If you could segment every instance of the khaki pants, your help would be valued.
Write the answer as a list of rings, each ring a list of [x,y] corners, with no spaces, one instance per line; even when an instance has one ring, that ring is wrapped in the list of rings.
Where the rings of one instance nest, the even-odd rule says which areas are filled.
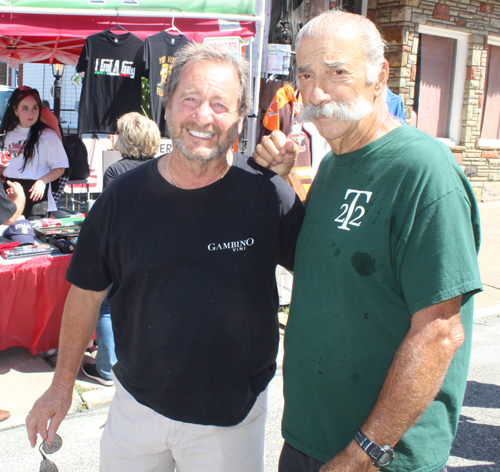
[[[174,421],[137,402],[114,377],[116,392],[110,407],[108,418],[101,441],[100,472],[107,472],[186,472],[264,472],[264,452],[265,424],[267,413],[267,389],[259,395],[254,406],[245,419],[240,424],[229,427],[207,426]]]

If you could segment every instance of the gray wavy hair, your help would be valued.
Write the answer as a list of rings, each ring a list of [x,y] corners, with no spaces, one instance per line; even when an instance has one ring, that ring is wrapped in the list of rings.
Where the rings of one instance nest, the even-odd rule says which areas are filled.
[[[155,122],[136,112],[131,112],[121,116],[117,122],[117,132],[118,138],[116,144],[116,149],[125,157],[138,160],[151,158],[155,156],[160,148],[161,138],[160,132]]]
[[[351,36],[353,32],[360,38],[362,49],[367,61],[367,84],[371,84],[375,83],[384,63],[384,54],[386,47],[386,43],[374,23],[361,15],[346,12],[338,9],[325,12],[309,21],[300,31],[297,36],[295,47],[298,48],[301,38],[306,36],[318,39],[330,35],[334,32],[338,36]]]
[[[179,84],[182,68],[188,63],[197,64],[203,62],[209,62],[222,65],[226,65],[232,68],[238,76],[240,82],[240,86],[238,98],[238,111],[240,118],[252,107],[249,74],[249,65],[247,60],[243,58],[238,59],[229,53],[216,46],[206,46],[202,44],[195,43],[191,43],[178,50],[177,52],[169,74],[163,88],[166,106],[168,105]]]

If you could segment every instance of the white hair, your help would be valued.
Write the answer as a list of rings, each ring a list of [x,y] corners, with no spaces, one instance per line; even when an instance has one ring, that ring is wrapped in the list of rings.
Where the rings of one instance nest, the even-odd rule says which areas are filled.
[[[367,74],[366,83],[371,84],[375,83],[384,63],[384,53],[386,44],[374,23],[363,16],[342,11],[337,9],[325,12],[309,21],[298,33],[295,46],[297,50],[301,39],[305,36],[319,39],[332,34],[343,37],[350,37],[355,33],[360,39],[362,49],[367,61]]]
[[[373,111],[373,107],[365,98],[358,96],[355,100],[337,101],[332,100],[316,105],[310,103],[301,110],[299,117],[299,119],[302,123],[307,122],[311,122],[322,117],[347,122],[359,122]]]

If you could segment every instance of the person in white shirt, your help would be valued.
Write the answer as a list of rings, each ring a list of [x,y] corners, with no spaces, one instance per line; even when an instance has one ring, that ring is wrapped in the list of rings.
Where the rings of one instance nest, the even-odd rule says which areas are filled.
[[[0,135],[5,134],[4,143],[12,158],[8,166],[3,169],[3,175],[11,181],[19,182],[23,187],[27,197],[24,215],[27,219],[33,219],[45,217],[49,211],[53,211],[57,209],[56,203],[53,198],[50,184],[61,176],[69,165],[67,156],[58,134],[41,121],[41,110],[44,108],[37,90],[24,86],[16,89],[9,100],[8,106],[0,127]]]

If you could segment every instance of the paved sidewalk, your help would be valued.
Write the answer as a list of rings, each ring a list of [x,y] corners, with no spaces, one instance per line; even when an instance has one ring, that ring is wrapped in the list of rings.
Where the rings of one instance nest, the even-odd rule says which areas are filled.
[[[24,424],[26,416],[36,399],[47,389],[52,379],[54,369],[42,357],[30,355],[28,350],[20,348],[11,348],[0,353],[0,409],[10,410],[12,417],[0,424],[0,431]],[[475,297],[475,319],[500,316],[500,201],[480,204],[483,238],[479,261],[485,291]],[[108,406],[114,393],[114,387],[105,387],[100,384],[89,379],[80,372],[78,376],[73,396],[73,402],[70,415],[86,409],[94,410]],[[277,359],[280,365],[282,357],[282,348]],[[90,359],[90,355],[86,354],[85,363]],[[286,316],[282,316],[280,321],[286,322]]]
[[[479,263],[484,290],[483,292],[475,296],[475,317],[493,316],[500,314],[500,202],[480,203],[481,225],[482,239],[479,257]]]

